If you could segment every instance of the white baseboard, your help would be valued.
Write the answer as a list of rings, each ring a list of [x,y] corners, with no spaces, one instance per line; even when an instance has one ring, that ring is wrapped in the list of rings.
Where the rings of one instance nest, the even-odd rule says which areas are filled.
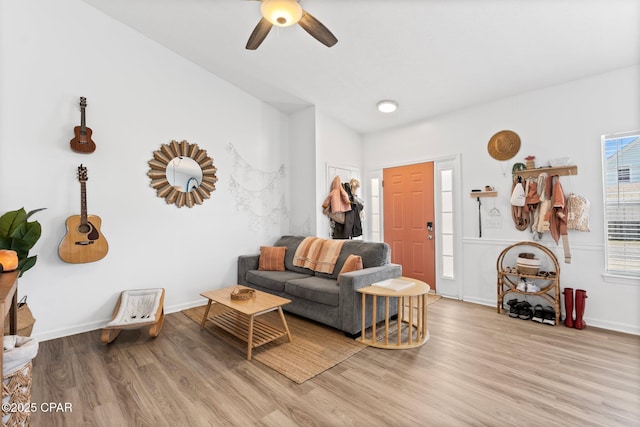
[[[590,326],[597,328],[603,329],[635,335],[640,335],[640,328],[630,325],[607,321],[603,321],[586,317],[585,316],[584,320],[587,325],[587,329]]]
[[[482,305],[487,306],[496,307],[496,301],[494,300],[490,300],[478,298],[468,297],[464,296],[466,297],[463,297],[463,301]]]
[[[32,335],[33,338],[40,342],[92,331],[100,329],[111,320],[111,318],[100,321],[96,321],[74,326],[69,328],[63,328],[39,332]],[[169,314],[200,306],[204,304],[202,299],[199,300],[171,306],[165,306],[165,314]]]
[[[604,329],[617,332],[625,333],[633,335],[640,335],[640,328],[632,325],[625,324],[584,317],[584,320],[588,327],[591,326],[595,328]],[[469,297],[465,297],[463,301],[496,308],[496,301]]]
[[[33,338],[40,342],[100,329],[112,319],[106,319],[103,321],[91,322],[81,325],[77,325],[71,328],[64,328],[41,332],[33,335]],[[585,321],[588,326],[635,335],[640,335],[640,328],[630,325],[594,319],[585,317]],[[177,312],[203,305],[202,298],[196,301],[165,307],[165,313],[168,314]],[[496,308],[496,301],[478,298],[466,297],[462,301]]]

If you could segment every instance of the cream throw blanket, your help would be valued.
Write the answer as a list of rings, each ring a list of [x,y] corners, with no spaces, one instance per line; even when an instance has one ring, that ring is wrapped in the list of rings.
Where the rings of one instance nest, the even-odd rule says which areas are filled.
[[[331,240],[315,237],[305,237],[296,250],[293,261],[293,266],[308,268],[315,271],[325,273],[332,274],[339,255],[345,240]]]

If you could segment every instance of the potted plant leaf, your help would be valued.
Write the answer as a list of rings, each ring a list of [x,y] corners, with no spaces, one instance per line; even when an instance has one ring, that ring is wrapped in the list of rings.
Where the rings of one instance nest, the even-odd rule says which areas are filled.
[[[17,210],[7,212],[0,217],[0,250],[12,250],[16,252],[18,259],[18,263],[17,267],[20,271],[20,276],[35,265],[37,260],[37,255],[29,256],[29,252],[40,238],[41,234],[41,224],[37,221],[29,221],[28,219],[35,213],[44,209],[44,208],[33,210],[27,213],[23,208]]]
[[[19,277],[26,271],[33,267],[37,260],[37,255],[29,256],[29,252],[40,238],[41,234],[41,226],[39,222],[28,220],[33,214],[43,209],[36,209],[28,213],[22,208],[14,211],[9,211],[0,217],[0,252],[8,252],[18,259],[17,265],[10,266],[12,270],[16,268],[20,270]],[[30,336],[35,322],[35,319],[26,301],[26,295],[18,304],[17,313],[17,333],[21,336]],[[4,323],[4,334],[6,335],[10,333],[8,317]],[[0,262],[0,274],[4,268],[2,262]],[[11,251],[16,251],[14,255]]]

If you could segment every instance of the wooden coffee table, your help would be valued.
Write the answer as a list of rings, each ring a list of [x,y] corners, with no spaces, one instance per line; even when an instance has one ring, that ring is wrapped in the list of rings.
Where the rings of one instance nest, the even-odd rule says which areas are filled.
[[[247,300],[231,300],[231,292],[236,288],[251,289],[240,285],[200,293],[202,297],[208,298],[208,304],[201,323],[201,330],[203,330],[207,320],[229,333],[247,342],[247,360],[251,360],[252,354],[252,349],[287,335],[289,343],[292,339],[283,311],[282,306],[291,302],[290,300],[261,291],[255,290],[255,297]],[[276,328],[255,318],[261,315],[276,310],[278,311],[284,330]],[[230,309],[209,318],[208,317],[211,306],[214,302],[222,305]]]

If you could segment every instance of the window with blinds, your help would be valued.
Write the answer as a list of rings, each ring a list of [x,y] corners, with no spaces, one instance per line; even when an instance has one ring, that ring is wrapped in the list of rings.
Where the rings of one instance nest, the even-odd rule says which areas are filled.
[[[608,273],[625,276],[640,277],[640,131],[602,136],[602,148],[604,177],[603,181],[604,189],[606,236],[606,265]]]

